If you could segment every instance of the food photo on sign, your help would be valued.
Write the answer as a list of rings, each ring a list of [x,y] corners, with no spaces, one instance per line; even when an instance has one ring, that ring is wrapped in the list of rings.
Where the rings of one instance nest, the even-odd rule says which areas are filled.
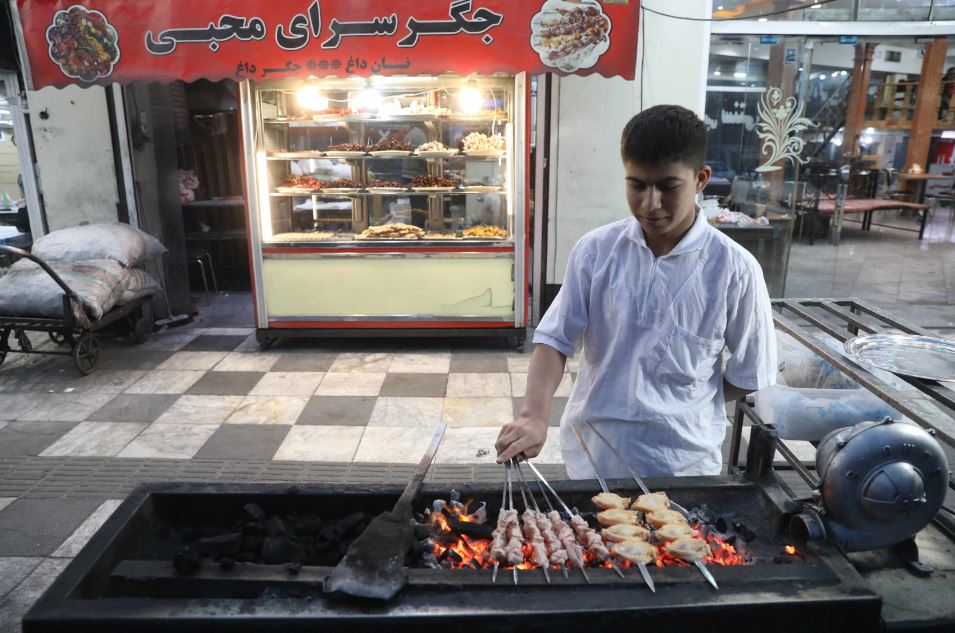
[[[601,56],[609,49],[611,24],[610,18],[604,14],[601,5],[594,0],[547,0],[532,20],[531,46],[545,65],[569,72],[593,67]]]
[[[88,82],[109,76],[120,57],[117,32],[102,13],[79,5],[74,5],[67,9],[56,12],[52,24],[46,29],[46,37],[49,47],[49,56],[59,67],[66,76]]]

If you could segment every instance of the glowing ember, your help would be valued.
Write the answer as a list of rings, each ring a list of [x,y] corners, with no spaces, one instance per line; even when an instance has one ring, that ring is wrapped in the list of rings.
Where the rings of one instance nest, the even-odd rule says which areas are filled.
[[[474,522],[469,513],[470,500],[462,504],[444,504],[440,511],[432,512],[430,519],[432,527],[432,553],[438,561],[448,561],[452,569],[490,569],[493,565],[490,556],[491,541],[487,539],[471,538],[465,535],[459,535],[451,529],[448,516],[458,522]],[[698,530],[694,530],[694,536],[707,542],[710,546],[712,554],[703,560],[708,565],[731,566],[740,566],[746,564],[744,557],[738,553],[733,545],[728,544],[722,536],[712,533],[704,538]],[[692,564],[672,556],[662,545],[658,547],[656,567],[683,567]],[[524,547],[525,561],[516,567],[521,570],[537,569],[538,565],[532,562],[533,549],[526,543]],[[598,562],[591,551],[585,549],[586,567],[610,568],[609,561]],[[617,561],[619,567],[629,568],[634,566],[626,561]],[[787,546],[786,553],[795,554],[795,548]]]
[[[786,553],[790,555],[796,555],[796,549],[794,546],[790,545],[786,545],[785,548]]]

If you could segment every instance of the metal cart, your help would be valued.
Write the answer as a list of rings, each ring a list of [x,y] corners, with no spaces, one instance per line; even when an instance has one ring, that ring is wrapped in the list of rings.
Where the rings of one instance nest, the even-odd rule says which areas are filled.
[[[0,366],[10,352],[67,356],[72,357],[77,370],[84,375],[91,373],[98,362],[100,349],[95,332],[124,318],[128,321],[133,342],[137,344],[144,342],[152,330],[148,310],[153,295],[148,295],[114,307],[97,320],[90,320],[82,309],[74,311],[73,306],[83,306],[80,298],[45,261],[23,250],[0,245],[0,253],[28,259],[38,264],[63,290],[63,318],[4,316],[0,306]],[[34,349],[27,332],[45,332],[55,344],[68,343],[70,351],[52,351]],[[19,349],[13,349],[10,344],[11,334],[16,339]]]

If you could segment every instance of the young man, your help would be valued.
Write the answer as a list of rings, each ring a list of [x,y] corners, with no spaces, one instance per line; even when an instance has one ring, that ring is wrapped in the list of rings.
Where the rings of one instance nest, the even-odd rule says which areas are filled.
[[[621,151],[626,173],[627,200],[632,217],[599,228],[585,235],[571,251],[563,286],[536,330],[523,408],[518,419],[503,428],[496,443],[499,463],[518,455],[537,456],[546,440],[551,400],[562,378],[565,362],[583,344],[576,384],[560,423],[561,452],[570,478],[591,478],[595,475],[570,426],[577,424],[603,476],[627,477],[627,469],[584,423],[593,423],[638,474],[646,476],[712,475],[721,472],[721,448],[726,428],[725,402],[775,383],[776,349],[770,302],[760,266],[748,252],[708,224],[694,200],[712,173],[704,163],[707,135],[705,126],[690,110],[677,106],[656,106],[633,117],[622,132]],[[724,367],[723,348],[730,354]]]

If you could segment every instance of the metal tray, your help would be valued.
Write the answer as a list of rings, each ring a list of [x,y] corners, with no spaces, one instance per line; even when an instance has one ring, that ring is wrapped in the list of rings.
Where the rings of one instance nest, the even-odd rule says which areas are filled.
[[[845,342],[845,350],[850,357],[860,363],[911,377],[940,381],[955,381],[955,342],[943,339],[912,335],[867,335],[850,339]]]

